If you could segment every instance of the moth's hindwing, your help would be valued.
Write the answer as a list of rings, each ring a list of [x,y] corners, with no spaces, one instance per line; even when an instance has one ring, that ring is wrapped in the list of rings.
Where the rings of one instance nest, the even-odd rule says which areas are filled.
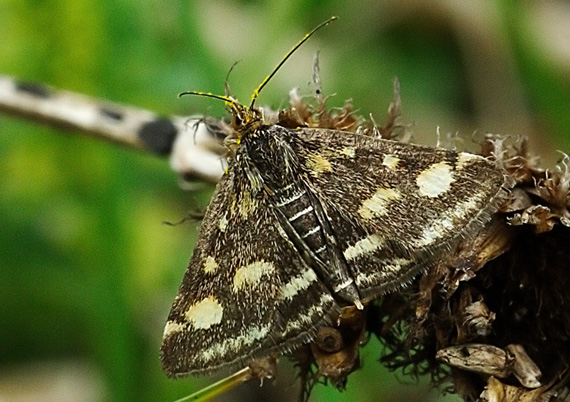
[[[161,361],[166,372],[171,376],[211,372],[223,367],[245,366],[253,358],[286,352],[311,339],[318,327],[328,324],[339,308],[328,290],[318,281],[314,271],[307,266],[279,226],[274,210],[268,203],[267,194],[256,184],[257,174],[246,157],[238,151],[207,209],[196,247],[168,318],[161,348]]]
[[[403,285],[419,272],[430,267],[461,238],[470,236],[486,224],[507,194],[508,180],[496,163],[480,156],[449,150],[402,143],[328,129],[301,129],[288,137],[292,148],[298,156],[303,172],[303,178],[311,192],[320,202],[362,298],[372,298]]]

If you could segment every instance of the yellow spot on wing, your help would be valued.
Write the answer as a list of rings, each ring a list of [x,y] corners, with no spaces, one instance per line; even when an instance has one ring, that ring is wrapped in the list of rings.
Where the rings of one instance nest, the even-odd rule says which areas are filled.
[[[257,261],[247,265],[239,268],[236,272],[233,281],[233,291],[236,292],[240,290],[246,285],[253,286],[258,285],[261,280],[263,276],[274,274],[275,268],[273,264],[262,260],[263,261]]]
[[[385,188],[379,188],[376,192],[372,197],[364,201],[358,211],[361,217],[365,219],[371,219],[379,217],[384,215],[389,212],[387,208],[391,201],[400,198],[401,194],[397,190],[393,189]]]
[[[214,296],[208,296],[208,297],[189,307],[185,314],[185,317],[188,323],[197,329],[207,329],[214,325],[219,324],[222,320],[223,312],[223,308]]]
[[[459,153],[458,158],[456,164],[456,170],[460,170],[472,164],[480,161],[484,159],[483,157],[476,155],[463,152]]]
[[[352,260],[364,255],[370,254],[380,248],[384,243],[383,238],[378,234],[372,234],[367,237],[360,240],[353,245],[348,247],[343,253],[345,257],[348,261]]]
[[[301,291],[307,289],[311,284],[317,280],[315,272],[312,269],[308,268],[298,275],[293,277],[286,283],[281,287],[281,297],[284,299],[290,299],[297,295]]]
[[[218,229],[219,227],[220,231],[225,232],[225,231],[227,228],[228,221],[227,216],[227,212],[219,219],[218,224]]]
[[[403,258],[396,258],[382,263],[382,269],[371,272],[359,273],[355,281],[358,286],[364,286],[377,285],[384,282],[385,283],[388,278],[396,276],[409,265],[414,261]]]
[[[174,333],[180,332],[180,331],[184,330],[184,325],[181,324],[173,321],[168,321],[166,324],[163,335],[164,339],[165,338]]]
[[[309,155],[308,158],[307,163],[312,175],[317,177],[321,173],[326,172],[330,172],[333,170],[330,161],[320,154],[315,153]]]
[[[480,211],[484,201],[485,195],[479,194],[474,194],[472,197],[456,205],[454,208],[447,212],[447,217],[443,219],[434,220],[431,224],[427,225],[422,231],[421,237],[415,241],[415,246],[419,248],[434,244],[447,238],[451,238],[455,233],[455,229],[461,222],[466,222],[469,216],[475,216],[478,211]]]
[[[207,361],[215,360],[226,356],[228,352],[236,352],[266,337],[270,333],[270,328],[269,324],[264,326],[254,326],[247,328],[247,331],[242,331],[238,334],[232,334],[221,341],[217,342],[212,342],[212,345],[205,349],[197,351],[199,357]]]
[[[250,192],[244,192],[239,199],[239,203],[238,208],[240,213],[243,218],[246,218],[256,211],[258,205],[258,201],[254,198]]]
[[[339,152],[339,154],[346,156],[350,158],[354,158],[355,157],[355,153],[356,151],[354,147],[343,147]]]
[[[387,167],[391,169],[396,169],[399,162],[400,162],[400,158],[390,154],[386,154],[383,158],[382,164]]]
[[[447,237],[449,238],[455,226],[453,221],[448,218],[444,218],[433,222],[432,224],[424,228],[421,235],[421,238],[414,243],[419,247],[423,247],[431,245],[436,243],[443,238]]]
[[[291,331],[296,331],[300,329],[305,329],[312,326],[316,319],[315,316],[319,317],[323,317],[323,306],[329,305],[334,301],[332,297],[329,293],[323,293],[320,298],[318,302],[311,306],[306,312],[298,314],[294,320],[288,320],[284,333],[288,334],[287,333]]]
[[[455,180],[451,166],[446,162],[439,162],[432,165],[419,174],[416,180],[420,195],[432,198],[437,197],[447,192],[452,184]]]
[[[212,256],[208,256],[205,261],[204,264],[203,268],[205,273],[207,273],[211,274],[216,272],[218,268],[218,264]]]

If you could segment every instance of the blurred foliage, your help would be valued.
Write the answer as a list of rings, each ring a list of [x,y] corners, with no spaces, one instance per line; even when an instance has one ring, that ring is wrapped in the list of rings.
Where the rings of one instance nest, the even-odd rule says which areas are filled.
[[[203,90],[222,93],[226,73],[234,61],[241,60],[230,76],[231,90],[243,101],[290,47],[315,25],[334,14],[341,19],[317,34],[287,64],[260,96],[259,103],[278,107],[286,102],[288,89],[298,85],[302,93],[311,94],[312,56],[320,49],[321,76],[326,94],[336,94],[328,104],[340,106],[349,97],[362,115],[372,113],[380,123],[392,96],[392,79],[399,76],[405,122],[414,122],[413,131],[419,142],[435,145],[437,129],[460,133],[469,149],[471,133],[488,131],[533,137],[535,147],[550,161],[557,157],[553,149],[570,150],[570,104],[569,64],[554,57],[542,39],[535,35],[537,21],[533,2],[431,2],[358,0],[354,1],[184,1],[4,0],[0,5],[0,73],[171,114],[203,113],[222,116],[223,105],[200,98],[176,99],[178,91]],[[158,364],[158,351],[164,322],[197,235],[197,223],[166,227],[161,221],[178,221],[189,209],[206,206],[211,188],[205,185],[193,194],[181,191],[166,161],[0,115],[0,371],[35,361],[77,359],[93,364],[104,383],[104,401],[173,400],[214,381],[210,377],[173,382],[165,378]],[[345,394],[321,385],[315,389],[313,401],[426,400],[425,388],[401,385],[376,362],[383,349],[372,339],[364,357],[364,368],[350,377]],[[264,386],[257,400],[271,400],[273,391],[293,394],[289,367],[284,364],[278,387]],[[257,384],[245,386],[227,400],[251,399],[248,393],[260,392]],[[561,12],[570,13],[560,2]]]

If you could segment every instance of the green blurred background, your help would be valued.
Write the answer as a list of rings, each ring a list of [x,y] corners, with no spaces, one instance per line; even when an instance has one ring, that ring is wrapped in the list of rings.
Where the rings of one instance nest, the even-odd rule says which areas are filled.
[[[227,68],[240,59],[229,80],[233,94],[244,101],[290,47],[314,26],[334,14],[341,19],[318,33],[291,60],[264,90],[258,103],[278,107],[286,104],[288,90],[295,86],[309,95],[313,55],[319,50],[324,93],[335,94],[328,105],[341,106],[348,97],[363,116],[371,113],[382,123],[392,95],[392,79],[400,77],[404,122],[411,123],[417,142],[435,145],[437,127],[442,135],[459,133],[468,149],[475,149],[470,140],[487,132],[530,136],[533,153],[541,155],[550,168],[560,157],[556,150],[570,151],[570,8],[569,2],[483,1],[317,1],[45,0],[1,0],[0,5],[0,73],[170,114],[189,115],[195,113],[223,116],[223,105],[201,98],[176,98],[177,92],[194,89],[222,93]],[[212,188],[209,184],[192,193],[182,191],[167,161],[0,114],[0,401],[172,401],[214,381],[213,377],[168,381],[159,368],[158,353],[164,322],[190,256],[197,232],[197,224],[166,226],[163,221],[179,221],[189,210],[205,206]],[[429,394],[426,378],[418,384],[401,373],[388,373],[377,361],[383,351],[375,338],[362,350],[364,368],[349,378],[347,391],[340,393],[330,387],[316,386],[312,401],[410,401],[439,400],[436,392]],[[296,392],[291,366],[284,362],[276,385],[247,384],[223,400],[292,400]]]

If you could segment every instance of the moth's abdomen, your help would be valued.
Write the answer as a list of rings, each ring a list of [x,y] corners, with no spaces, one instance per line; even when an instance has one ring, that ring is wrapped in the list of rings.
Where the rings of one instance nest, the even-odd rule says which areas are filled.
[[[323,283],[337,298],[361,308],[360,296],[346,262],[342,256],[321,205],[318,200],[310,196],[308,188],[300,181],[293,181],[284,187],[274,191],[273,199],[275,208],[278,209],[282,231],[295,246],[305,262],[312,268]]]
[[[304,242],[308,248],[313,252],[315,256],[327,263],[326,245],[321,226],[317,218],[315,208],[316,206],[312,205],[306,189],[304,187],[301,182],[293,182],[280,189],[276,190],[274,196],[275,207],[282,213],[294,230],[296,235],[300,241]]]

